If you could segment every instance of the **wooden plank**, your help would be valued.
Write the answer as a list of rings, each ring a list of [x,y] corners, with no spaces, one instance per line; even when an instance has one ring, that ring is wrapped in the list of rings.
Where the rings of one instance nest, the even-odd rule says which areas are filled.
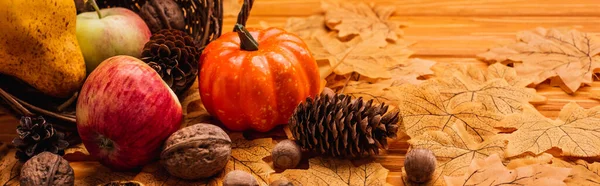
[[[555,27],[574,28],[580,31],[600,36],[600,17],[454,17],[448,16],[438,17],[436,16],[432,17],[412,16],[400,17],[396,16],[391,20],[401,22],[405,25],[403,38],[407,41],[414,43],[410,48],[415,51],[415,57],[428,56],[446,56],[472,57],[480,53],[487,51],[489,48],[502,46],[516,41],[516,33],[520,31],[534,29],[537,27],[544,27],[548,28]],[[256,16],[249,19],[247,25],[249,27],[261,27],[261,22],[269,26],[284,27],[287,21],[287,17],[272,17]],[[231,31],[236,20],[233,18],[226,18],[223,25],[224,31]]]
[[[362,2],[376,2],[380,4],[397,6],[395,14],[406,16],[600,16],[600,3],[596,0],[572,0],[568,1],[562,0],[443,0],[445,1],[435,0],[362,0]],[[310,15],[321,11],[320,4],[321,0],[304,0],[300,1],[294,0],[256,0],[253,8],[252,15],[269,16],[287,16]]]

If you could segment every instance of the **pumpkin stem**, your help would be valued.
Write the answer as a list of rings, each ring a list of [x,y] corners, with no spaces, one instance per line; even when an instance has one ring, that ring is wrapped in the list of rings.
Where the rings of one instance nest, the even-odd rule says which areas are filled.
[[[258,43],[252,36],[249,32],[244,26],[240,24],[236,24],[235,27],[235,31],[237,32],[241,42],[240,47],[242,50],[249,51],[254,51],[258,50]]]

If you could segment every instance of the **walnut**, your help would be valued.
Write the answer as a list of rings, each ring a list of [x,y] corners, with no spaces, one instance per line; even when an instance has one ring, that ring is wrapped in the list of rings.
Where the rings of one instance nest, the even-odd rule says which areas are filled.
[[[194,125],[183,128],[177,131],[170,136],[165,143],[164,149],[161,154],[161,163],[170,174],[179,178],[191,180],[211,177],[222,170],[226,165],[231,155],[231,140],[224,130],[214,125],[210,124],[199,123]]]
[[[283,179],[278,179],[280,180],[277,180],[269,184],[271,185],[268,186],[293,186],[295,185],[291,182],[287,180]]]
[[[20,185],[25,186],[52,185],[64,186],[65,185],[74,185],[74,172],[68,161],[58,155],[48,152],[43,152],[28,160],[23,166],[21,170],[20,177]]]
[[[284,140],[275,145],[275,146],[272,151],[272,153],[273,163],[276,168],[283,169],[295,168],[299,163],[301,159],[301,152],[300,148],[294,141],[290,140]]]
[[[409,181],[417,183],[424,183],[430,180],[434,171],[436,167],[436,158],[432,151],[428,149],[411,149],[406,155],[404,163],[404,167]]]
[[[256,179],[250,174],[244,171],[238,170],[233,170],[226,175],[223,180],[223,186],[257,186],[259,185]]]
[[[145,3],[142,7],[139,14],[141,18],[145,21],[152,33],[155,33],[162,29],[169,29],[169,28],[181,30],[185,30],[185,18],[182,10],[178,4],[172,0],[150,0]]]

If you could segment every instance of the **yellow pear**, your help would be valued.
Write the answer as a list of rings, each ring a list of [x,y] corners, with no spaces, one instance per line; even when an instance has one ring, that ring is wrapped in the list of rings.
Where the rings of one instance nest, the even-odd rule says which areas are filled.
[[[68,97],[81,88],[86,75],[85,63],[76,36],[76,9],[74,0],[0,0],[0,36],[0,73],[16,77],[31,85],[45,94],[56,97]]]

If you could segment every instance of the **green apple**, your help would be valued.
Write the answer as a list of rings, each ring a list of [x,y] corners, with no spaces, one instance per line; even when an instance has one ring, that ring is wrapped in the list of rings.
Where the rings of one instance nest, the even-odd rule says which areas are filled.
[[[95,8],[97,12],[85,12],[77,15],[76,29],[76,33],[79,44],[85,60],[87,73],[89,74],[103,61],[111,57],[119,55],[127,55],[139,58],[144,46],[149,40],[151,33],[147,25],[139,15],[129,9],[117,7],[118,8],[108,8],[99,10],[92,0],[92,4]]]

